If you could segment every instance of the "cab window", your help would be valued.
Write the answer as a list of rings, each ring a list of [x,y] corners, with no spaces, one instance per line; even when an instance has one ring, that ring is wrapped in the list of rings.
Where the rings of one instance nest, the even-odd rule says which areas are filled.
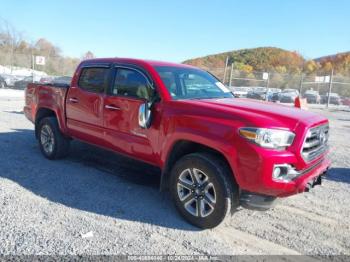
[[[117,70],[115,79],[112,91],[113,95],[123,96],[128,97],[134,98],[145,99],[149,100],[152,90],[151,86],[149,82],[143,74],[136,70],[125,68],[118,68]]]
[[[78,82],[78,86],[82,89],[90,92],[99,93],[103,93],[106,89],[108,85],[110,68],[101,68],[96,67],[96,68],[83,68]]]

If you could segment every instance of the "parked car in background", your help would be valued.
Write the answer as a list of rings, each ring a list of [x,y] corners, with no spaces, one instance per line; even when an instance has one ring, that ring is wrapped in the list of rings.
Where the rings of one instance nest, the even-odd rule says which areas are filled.
[[[339,105],[341,105],[341,101],[340,96],[336,93],[330,93],[330,104]]]
[[[268,92],[271,93],[280,93],[282,90],[278,88],[268,88]]]
[[[52,84],[55,85],[70,85],[71,81],[72,81],[72,77],[68,76],[59,76],[61,77],[57,77],[53,79]]]
[[[5,86],[8,87],[14,86],[14,84],[17,80],[18,81],[22,79],[18,76],[7,74],[1,74],[0,76],[3,80],[5,82]]]
[[[281,93],[281,89],[277,88],[268,88],[267,95],[267,100],[273,102],[275,102],[279,100],[279,94]]]
[[[46,77],[41,77],[39,81],[39,83],[43,84],[47,84],[52,83],[55,77],[51,76],[44,76]]]
[[[321,102],[321,98],[318,92],[319,91],[311,90],[307,90],[304,94],[304,96],[303,96],[307,101],[307,103],[314,104],[319,104]]]
[[[4,78],[0,75],[0,88],[5,88],[7,85]]]
[[[33,80],[33,76],[27,76],[29,77],[25,77],[23,80],[17,81],[14,83],[14,87],[18,89],[25,89],[28,84],[31,83],[38,83],[40,81],[41,77],[37,76],[36,77],[35,75]]]
[[[232,92],[234,96],[234,97],[239,98],[243,98],[247,97],[248,92],[251,90],[249,87],[233,87],[233,91]]]
[[[343,97],[345,98],[341,98],[341,104],[343,105],[350,106],[350,98],[348,97]]]
[[[277,92],[279,93],[273,93],[270,99],[271,102],[279,102],[280,98],[280,96],[281,92]]]
[[[294,103],[295,99],[299,96],[299,91],[295,89],[284,89],[280,94],[279,101],[282,103]]]
[[[330,93],[329,100],[329,102],[330,104],[339,105],[341,104],[341,100],[339,95],[336,93]],[[327,104],[328,98],[328,93],[325,93],[327,94],[321,96],[321,103],[323,104]]]
[[[266,100],[267,90],[266,88],[262,87],[257,87],[252,90],[253,91],[248,92],[247,97],[247,98],[259,100]]]

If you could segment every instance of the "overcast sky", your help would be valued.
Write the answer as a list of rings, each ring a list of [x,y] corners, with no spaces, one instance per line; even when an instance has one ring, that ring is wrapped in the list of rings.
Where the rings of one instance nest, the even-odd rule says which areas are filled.
[[[269,0],[260,1],[208,0],[124,0],[76,1],[70,0],[36,1],[2,0],[0,4],[0,17],[10,22],[31,41],[42,37],[47,39],[60,47],[64,55],[78,57],[90,49],[97,57],[133,57],[181,62],[186,59],[237,49],[265,46],[273,46],[297,51],[308,58],[313,58],[339,52],[350,51],[350,0],[291,0],[287,1]]]

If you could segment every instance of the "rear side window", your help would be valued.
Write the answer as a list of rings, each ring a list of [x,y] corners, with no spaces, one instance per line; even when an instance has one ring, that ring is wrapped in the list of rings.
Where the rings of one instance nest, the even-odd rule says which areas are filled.
[[[97,68],[86,68],[82,69],[78,84],[81,89],[91,92],[98,93],[103,93],[106,88],[107,88],[109,81],[109,74],[110,70],[107,68],[101,68],[95,67]]]

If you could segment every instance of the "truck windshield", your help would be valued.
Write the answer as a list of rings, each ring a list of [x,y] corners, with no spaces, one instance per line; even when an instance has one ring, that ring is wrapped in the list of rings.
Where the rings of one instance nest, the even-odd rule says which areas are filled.
[[[172,98],[177,100],[182,99],[200,99],[223,98],[229,98],[233,97],[231,91],[218,80],[213,76],[207,72],[202,70],[182,67],[162,66],[155,67],[162,80],[167,89],[171,95]]]

